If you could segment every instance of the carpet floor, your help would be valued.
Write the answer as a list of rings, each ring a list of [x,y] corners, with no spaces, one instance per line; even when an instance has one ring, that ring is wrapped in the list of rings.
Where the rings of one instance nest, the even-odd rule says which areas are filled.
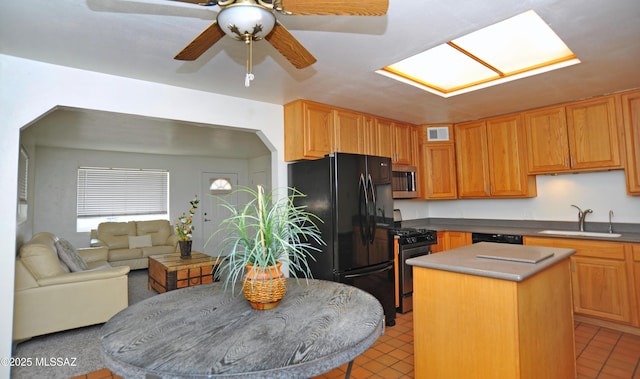
[[[100,331],[102,324],[60,332],[32,338],[17,345],[13,352],[12,357],[31,358],[33,363],[37,357],[40,361],[43,357],[48,363],[51,358],[62,358],[63,365],[43,365],[27,367],[14,367],[11,371],[11,379],[31,379],[35,378],[66,379],[105,368],[101,358],[101,350],[99,344]],[[157,294],[154,290],[147,290],[148,270],[134,270],[129,273],[128,296],[130,305]]]

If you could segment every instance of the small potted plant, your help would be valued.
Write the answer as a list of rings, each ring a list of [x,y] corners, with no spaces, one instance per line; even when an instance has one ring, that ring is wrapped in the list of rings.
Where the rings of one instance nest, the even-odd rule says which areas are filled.
[[[242,280],[244,295],[255,309],[270,309],[276,307],[286,292],[286,280],[280,269],[284,263],[288,268],[289,276],[311,278],[312,274],[307,261],[308,258],[314,259],[309,251],[321,251],[313,242],[324,245],[316,222],[323,222],[317,216],[294,204],[294,200],[305,195],[290,187],[288,196],[276,197],[275,190],[265,194],[262,186],[257,186],[257,190],[245,187],[241,187],[235,191],[246,195],[248,200],[245,206],[236,207],[223,199],[221,205],[230,212],[230,216],[220,223],[220,227],[214,234],[222,233],[224,237],[221,244],[219,257],[222,261],[216,272],[216,276],[228,287]]]
[[[192,224],[195,211],[198,207],[199,201],[196,196],[193,200],[190,201],[190,207],[187,215],[183,212],[174,225],[179,238],[179,245],[182,259],[187,259],[191,257],[192,240],[192,235],[194,228]]]

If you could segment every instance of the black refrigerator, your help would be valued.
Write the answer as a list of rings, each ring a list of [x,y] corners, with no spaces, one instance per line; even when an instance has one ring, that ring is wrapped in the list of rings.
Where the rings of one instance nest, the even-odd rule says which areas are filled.
[[[288,167],[288,176],[289,186],[298,190],[307,196],[296,198],[296,205],[304,205],[308,210],[321,218],[324,223],[317,223],[326,246],[318,246],[322,251],[312,253],[316,261],[308,260],[314,278],[335,281],[351,285],[364,290],[375,296],[384,308],[386,326],[394,325],[396,316],[393,247],[393,236],[388,232],[393,224],[393,204],[391,180],[391,158],[341,153],[336,153],[317,160],[291,163]]]

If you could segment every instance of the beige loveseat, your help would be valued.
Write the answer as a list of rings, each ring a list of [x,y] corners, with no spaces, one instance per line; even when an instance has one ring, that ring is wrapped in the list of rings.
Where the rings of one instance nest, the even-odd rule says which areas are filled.
[[[168,220],[153,220],[151,221],[111,222],[100,223],[96,231],[92,232],[91,247],[108,247],[108,262],[113,266],[129,266],[132,270],[148,268],[148,256],[172,253],[177,251],[178,238],[174,233]]]
[[[102,248],[74,249],[81,262],[76,260],[74,264],[81,264],[85,267],[83,271],[74,272],[57,256],[61,240],[51,233],[43,232],[34,235],[32,239],[21,247],[19,255],[16,259],[13,334],[13,340],[17,342],[36,336],[105,322],[121,310],[128,306],[128,267],[112,267],[106,262],[108,249]]]

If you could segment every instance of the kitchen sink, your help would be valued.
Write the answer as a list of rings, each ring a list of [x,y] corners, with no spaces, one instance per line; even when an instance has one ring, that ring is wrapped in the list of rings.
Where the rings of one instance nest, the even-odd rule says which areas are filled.
[[[558,235],[571,236],[594,237],[612,238],[616,238],[621,236],[621,234],[615,233],[590,232],[578,231],[551,230],[544,230],[539,232],[541,234]]]

